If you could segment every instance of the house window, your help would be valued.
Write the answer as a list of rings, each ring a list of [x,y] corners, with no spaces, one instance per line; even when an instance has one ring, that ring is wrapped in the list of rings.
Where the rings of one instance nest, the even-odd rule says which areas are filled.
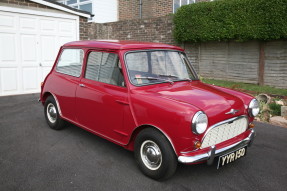
[[[174,14],[177,10],[179,8],[184,5],[191,4],[196,2],[196,0],[173,0],[173,12]]]
[[[85,11],[92,13],[93,13],[93,1],[91,0],[61,0],[56,2],[59,2],[74,8]]]

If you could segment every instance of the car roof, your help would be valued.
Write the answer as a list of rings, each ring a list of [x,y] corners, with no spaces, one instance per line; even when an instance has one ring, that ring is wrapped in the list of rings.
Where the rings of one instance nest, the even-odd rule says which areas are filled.
[[[110,40],[88,40],[84,41],[75,41],[64,44],[63,47],[77,47],[86,48],[86,47],[90,48],[109,49],[125,50],[126,49],[170,49],[183,51],[183,49],[179,47],[165,44],[159,43],[146,42],[134,41],[111,40]]]

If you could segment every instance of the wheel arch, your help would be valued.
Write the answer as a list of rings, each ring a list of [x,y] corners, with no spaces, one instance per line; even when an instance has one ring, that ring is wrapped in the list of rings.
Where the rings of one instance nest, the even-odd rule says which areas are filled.
[[[54,96],[49,92],[45,92],[42,96],[41,100],[42,104],[44,104],[47,98],[51,95]]]
[[[149,128],[153,129],[159,132],[165,136],[165,137],[168,141],[170,145],[171,145],[176,156],[178,156],[175,148],[173,143],[171,139],[164,131],[157,127],[153,125],[147,124],[143,124],[145,125],[141,125],[134,129],[134,131],[133,131],[130,139],[129,142],[126,147],[127,149],[133,151],[134,149],[135,140],[139,133],[143,130]]]
[[[62,114],[61,110],[60,105],[56,96],[56,95],[50,92],[45,92],[42,97],[41,102],[42,100],[42,104],[45,104],[46,99],[50,96],[51,96],[55,99],[59,113],[62,118]]]

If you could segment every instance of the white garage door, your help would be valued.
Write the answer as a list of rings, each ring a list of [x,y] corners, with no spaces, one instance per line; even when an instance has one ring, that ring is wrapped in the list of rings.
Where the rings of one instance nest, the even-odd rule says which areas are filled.
[[[9,12],[0,10],[0,95],[8,95],[40,92],[40,84],[49,72],[57,55],[60,46],[67,42],[78,40],[78,16],[69,16],[73,18],[61,18],[49,16],[31,15],[32,14]]]

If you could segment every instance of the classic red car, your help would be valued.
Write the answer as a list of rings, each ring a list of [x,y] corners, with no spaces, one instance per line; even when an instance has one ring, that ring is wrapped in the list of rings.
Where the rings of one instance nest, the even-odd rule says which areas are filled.
[[[253,120],[259,111],[258,101],[249,95],[222,87],[202,83],[181,48],[164,44],[127,41],[79,41],[68,43],[62,46],[52,69],[42,84],[40,99],[44,106],[44,112],[48,124],[52,129],[59,130],[65,126],[65,122],[69,122],[134,152],[136,161],[144,174],[154,179],[165,179],[171,176],[176,170],[178,162],[182,163],[193,164],[204,162],[211,164],[218,159],[218,167],[225,165],[238,159],[245,155],[247,146],[250,146],[255,136]]]

